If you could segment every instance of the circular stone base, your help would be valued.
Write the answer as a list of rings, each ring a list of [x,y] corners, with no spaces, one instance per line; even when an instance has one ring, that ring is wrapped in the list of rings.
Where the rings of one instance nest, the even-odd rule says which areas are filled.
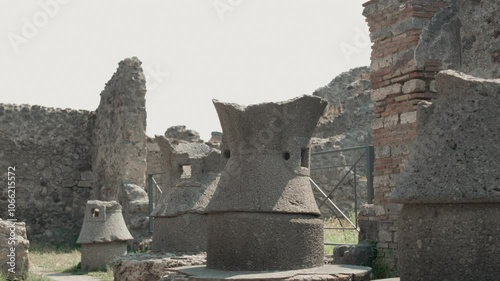
[[[207,267],[211,269],[234,271],[289,270],[315,267],[323,265],[323,221],[313,215],[272,213],[249,213],[239,212],[237,213],[213,213],[208,215]]]
[[[223,280],[252,281],[262,280],[279,281],[308,281],[312,280],[319,281],[370,281],[371,272],[371,268],[367,267],[346,265],[325,265],[320,267],[296,270],[282,271],[225,271],[209,269],[204,266],[183,267],[172,269],[176,273],[170,273],[158,281],[183,281],[188,280],[193,281],[197,280],[201,281],[206,280],[214,281]]]

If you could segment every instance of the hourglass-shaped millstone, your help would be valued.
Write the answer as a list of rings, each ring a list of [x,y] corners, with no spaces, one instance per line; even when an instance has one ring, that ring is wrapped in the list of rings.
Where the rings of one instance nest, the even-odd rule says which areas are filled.
[[[316,267],[323,265],[323,222],[318,217],[320,213],[314,198],[309,178],[309,142],[318,121],[322,115],[327,104],[325,100],[312,96],[304,96],[292,100],[276,103],[264,103],[245,107],[239,105],[214,101],[223,131],[223,140],[222,155],[228,159],[213,197],[206,209],[208,216],[208,239],[207,268],[223,270],[285,270]]]

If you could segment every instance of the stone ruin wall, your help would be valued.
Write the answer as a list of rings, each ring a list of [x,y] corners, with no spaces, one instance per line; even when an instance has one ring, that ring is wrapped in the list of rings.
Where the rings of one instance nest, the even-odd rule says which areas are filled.
[[[149,236],[147,228],[148,222],[147,214],[148,198],[144,189],[146,185],[147,155],[146,118],[145,98],[146,90],[146,83],[140,61],[136,58],[132,58],[120,62],[117,70],[101,94],[101,101],[96,111],[96,121],[93,129],[92,146],[92,165],[95,179],[92,199],[107,201],[116,200],[122,205],[124,217],[128,227],[135,239],[144,236]]]
[[[95,116],[93,112],[69,109],[59,109],[37,106],[0,104],[0,165],[1,171],[0,186],[1,194],[0,201],[1,217],[7,220],[7,167],[16,166],[16,218],[20,221],[25,221],[29,239],[35,241],[56,242],[72,240],[76,241],[83,219],[86,201],[90,198],[93,181],[93,176],[91,162],[91,137]]]
[[[364,4],[365,8],[364,12],[369,26],[372,45],[371,68],[372,98],[375,103],[375,117],[372,123],[372,134],[376,157],[374,172],[375,199],[373,208],[367,211],[362,219],[366,225],[366,229],[362,230],[365,239],[378,241],[381,256],[385,256],[386,260],[390,264],[396,264],[396,253],[398,242],[397,223],[401,206],[390,202],[390,197],[401,174],[405,172],[410,152],[417,134],[416,119],[417,104],[423,101],[431,101],[437,96],[434,79],[438,71],[450,68],[489,78],[499,77],[500,61],[500,24],[497,16],[500,12],[500,6],[495,0],[478,0],[474,1],[458,0],[441,0],[437,1],[423,0],[391,0],[385,1],[371,0]]]

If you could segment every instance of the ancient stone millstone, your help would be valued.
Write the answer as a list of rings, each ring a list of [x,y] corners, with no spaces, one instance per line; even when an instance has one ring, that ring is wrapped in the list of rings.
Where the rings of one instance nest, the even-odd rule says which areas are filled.
[[[156,136],[156,140],[161,150],[162,158],[165,164],[168,179],[158,204],[152,214],[154,219],[152,251],[157,252],[183,252],[206,251],[207,227],[207,217],[205,209],[213,194],[218,182],[223,163],[220,151],[212,148],[202,143],[189,143],[175,140],[169,140],[162,136]]]
[[[320,213],[314,199],[309,179],[309,141],[317,123],[325,108],[327,102],[319,97],[304,96],[289,101],[278,103],[266,103],[244,107],[239,105],[214,101],[223,131],[223,155],[228,161],[225,167],[215,193],[206,210],[209,215],[207,267],[212,269],[227,270],[284,270],[316,267],[323,264],[323,222],[318,217]]]
[[[392,197],[393,202],[404,203],[399,222],[399,269],[402,280],[498,280],[499,271],[498,262],[500,255],[500,147],[500,116],[498,112],[500,105],[500,79],[492,80],[480,79],[454,71],[448,70],[439,73],[436,77],[438,92],[438,99],[429,106],[420,107],[417,115],[418,135],[408,164],[407,173],[403,175]]]
[[[123,218],[121,205],[115,201],[110,201],[88,200],[86,207],[83,225],[77,243],[82,245],[82,249],[81,266],[82,270],[96,270],[105,269],[114,259],[127,253],[127,240],[133,239],[127,228]]]

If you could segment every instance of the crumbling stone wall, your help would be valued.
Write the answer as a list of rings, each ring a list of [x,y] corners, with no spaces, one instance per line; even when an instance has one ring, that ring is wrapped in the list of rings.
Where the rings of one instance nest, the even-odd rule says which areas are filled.
[[[94,114],[88,111],[50,108],[38,106],[0,104],[0,203],[1,217],[7,218],[7,167],[16,166],[16,218],[20,221],[25,221],[29,239],[33,241],[56,242],[75,242],[81,227],[86,202],[90,196],[93,183],[93,176],[90,157],[92,128],[94,120]]]
[[[435,97],[432,84],[434,76],[439,69],[437,61],[428,60],[422,65],[418,65],[415,59],[415,53],[424,29],[428,27],[434,15],[447,5],[446,1],[399,1],[395,0],[383,1],[372,0],[364,4],[365,8],[364,12],[370,29],[370,36],[373,43],[371,61],[371,68],[372,98],[375,104],[375,116],[372,122],[372,137],[375,150],[374,179],[374,209],[376,217],[369,219],[378,221],[378,231],[368,231],[377,237],[364,237],[370,240],[378,240],[379,256],[385,256],[388,263],[395,264],[395,252],[398,240],[396,223],[401,207],[397,204],[389,203],[389,197],[395,186],[398,176],[404,172],[411,146],[416,136],[416,107],[419,102],[429,100]]]
[[[101,102],[96,111],[96,119],[92,137],[92,164],[95,180],[92,199],[107,201],[116,200],[123,206],[125,220],[134,238],[143,235],[147,235],[147,195],[144,189],[147,166],[147,149],[145,96],[146,92],[145,79],[140,61],[136,58],[122,60],[117,70],[101,94]]]
[[[0,104],[0,205],[1,210],[7,210],[7,167],[16,166],[16,218],[20,221],[25,221],[29,240],[39,242],[74,243],[82,225],[86,201],[90,199],[117,200],[122,204],[128,227],[135,236],[147,235],[147,195],[144,190],[146,170],[146,139],[145,82],[139,59],[134,58],[121,61],[118,69],[101,94],[101,102],[96,112],[68,109],[57,109],[38,106]],[[4,212],[0,217],[8,216]]]
[[[375,117],[372,123],[372,134],[376,157],[374,176],[375,194],[373,210],[375,217],[366,218],[378,222],[378,231],[370,231],[366,233],[377,233],[376,237],[366,237],[377,241],[382,255],[391,263],[395,264],[395,252],[398,242],[396,223],[402,206],[390,202],[390,195],[394,189],[399,176],[405,172],[412,145],[416,137],[416,110],[418,102],[434,100],[436,93],[434,78],[438,71],[450,68],[464,71],[483,77],[498,77],[500,64],[498,57],[500,46],[499,41],[498,15],[500,7],[497,1],[491,0],[468,1],[464,0],[392,0],[384,1],[372,0],[365,3],[364,13],[370,28],[370,37],[373,44],[372,48],[371,65],[372,98],[375,103]]]

